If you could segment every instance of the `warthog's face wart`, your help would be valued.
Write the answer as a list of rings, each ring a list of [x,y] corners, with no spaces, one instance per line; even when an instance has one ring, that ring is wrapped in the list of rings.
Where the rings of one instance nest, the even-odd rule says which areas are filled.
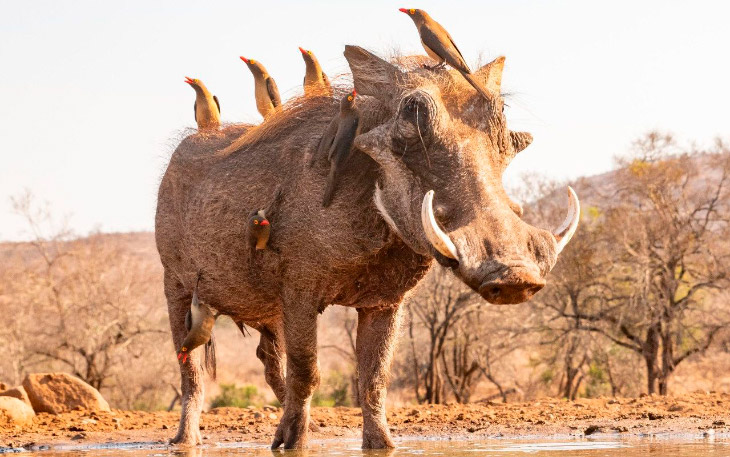
[[[420,69],[405,72],[359,48],[348,47],[345,53],[352,69],[357,92],[374,97],[385,121],[357,137],[354,144],[380,164],[382,175],[374,196],[379,211],[391,227],[414,251],[435,257],[441,264],[449,266],[466,283],[490,302],[503,304],[524,302],[545,285],[545,277],[555,263],[558,255],[577,227],[579,208],[575,193],[569,192],[570,209],[563,225],[554,233],[531,226],[521,220],[522,208],[508,197],[502,185],[503,172],[513,157],[531,142],[530,134],[509,131],[503,112],[503,100],[499,94],[504,58],[499,58],[474,73],[494,97],[484,99],[455,72]]]

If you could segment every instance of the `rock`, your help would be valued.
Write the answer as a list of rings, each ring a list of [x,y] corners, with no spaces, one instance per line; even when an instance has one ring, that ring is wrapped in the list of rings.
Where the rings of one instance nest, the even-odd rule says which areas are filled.
[[[584,430],[584,435],[588,436],[593,434],[596,433],[601,432],[601,427],[596,425],[591,425]]]
[[[110,411],[109,405],[97,390],[79,379],[66,373],[40,373],[28,375],[23,382],[23,386],[36,413],[44,412],[56,414],[77,410],[102,411]]]
[[[0,399],[0,422],[7,422],[18,425],[23,425],[31,423],[35,414],[32,408],[19,399],[7,396],[2,396]]]
[[[664,416],[660,414],[652,412],[648,412],[647,416],[649,420],[658,420],[663,419]]]
[[[0,396],[5,396],[9,397],[16,398],[22,401],[32,408],[32,404],[31,404],[28,396],[23,386],[17,386],[13,388],[5,390],[0,392]]]

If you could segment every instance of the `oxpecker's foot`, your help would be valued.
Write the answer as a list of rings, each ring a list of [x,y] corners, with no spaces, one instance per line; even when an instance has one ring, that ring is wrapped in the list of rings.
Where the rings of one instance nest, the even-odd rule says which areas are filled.
[[[387,424],[369,426],[364,424],[363,429],[363,436],[362,449],[390,449],[395,447],[389,432]]]
[[[436,70],[445,68],[446,65],[445,62],[443,62],[441,63],[436,65],[430,66],[432,65],[423,64],[423,68],[430,70]]]
[[[272,444],[272,449],[277,449],[283,444],[285,449],[301,449],[306,445],[307,439],[307,432],[309,424],[309,412],[308,407],[301,407],[299,408],[285,408],[285,412],[277,429],[274,440]]]
[[[181,427],[178,432],[176,436],[169,441],[170,445],[193,446],[202,444],[202,440],[199,428],[191,429],[183,428]]]

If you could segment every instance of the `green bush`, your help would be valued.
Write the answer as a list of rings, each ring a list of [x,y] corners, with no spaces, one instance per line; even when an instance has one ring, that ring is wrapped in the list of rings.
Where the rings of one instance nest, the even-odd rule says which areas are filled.
[[[234,384],[220,384],[221,393],[211,401],[211,408],[224,407],[235,407],[244,408],[250,406],[261,406],[264,402],[263,396],[258,391],[257,387],[253,385],[246,385],[239,387]]]
[[[327,407],[340,406],[351,406],[350,388],[349,378],[338,371],[333,371],[329,373],[326,381],[321,384],[319,389],[316,390],[311,401],[313,406],[323,406]]]

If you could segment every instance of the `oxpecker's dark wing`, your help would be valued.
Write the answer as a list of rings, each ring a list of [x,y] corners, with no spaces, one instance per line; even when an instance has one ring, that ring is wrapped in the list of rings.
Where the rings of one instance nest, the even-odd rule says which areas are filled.
[[[330,166],[330,171],[328,175],[323,198],[323,207],[329,206],[335,193],[341,172],[346,164],[351,152],[353,142],[358,128],[359,120],[357,113],[352,113],[352,115],[348,116],[340,121],[336,136],[329,150]]]
[[[328,153],[329,160],[335,162],[341,162],[348,156],[353,143],[359,122],[359,118],[356,114],[340,120],[336,135]]]
[[[449,40],[454,48],[458,54],[464,66],[468,73],[472,73],[462,54],[450,34],[444,28],[444,31]]]
[[[465,61],[459,50],[446,30],[434,23],[435,30],[425,25],[420,28],[421,40],[427,46],[437,55],[444,59],[445,62],[452,67],[463,72],[472,73]]]
[[[314,162],[316,160],[320,157],[327,154],[336,136],[339,125],[340,119],[339,115],[336,115],[331,121],[320,140],[317,149],[316,153],[312,155],[309,165],[311,166]]]
[[[221,110],[220,109],[220,104],[218,99],[217,96],[214,95],[213,98],[215,102],[218,109],[220,115]]]
[[[278,89],[276,84],[272,77],[268,77],[266,80],[268,94],[271,100],[274,107],[281,105],[281,101]]]
[[[191,312],[189,309],[188,311],[185,318],[185,327],[189,332],[192,326],[192,319]]]

